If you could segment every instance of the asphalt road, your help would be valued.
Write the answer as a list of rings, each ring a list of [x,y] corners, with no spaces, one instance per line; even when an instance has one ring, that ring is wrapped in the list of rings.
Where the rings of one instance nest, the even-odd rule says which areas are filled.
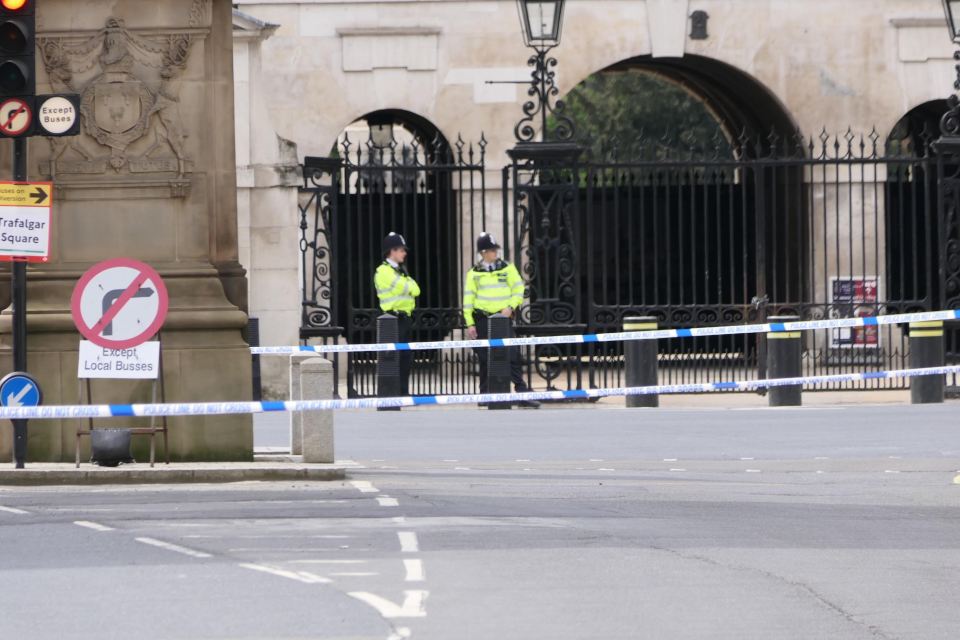
[[[337,415],[338,454],[356,461],[348,482],[140,488],[0,489],[0,638],[268,638],[489,640],[722,638],[953,639],[960,627],[960,485],[952,484],[960,465],[960,431],[956,405],[786,410],[633,411],[597,407],[505,412],[423,409],[395,413],[347,412]],[[280,428],[261,422],[261,434]]]

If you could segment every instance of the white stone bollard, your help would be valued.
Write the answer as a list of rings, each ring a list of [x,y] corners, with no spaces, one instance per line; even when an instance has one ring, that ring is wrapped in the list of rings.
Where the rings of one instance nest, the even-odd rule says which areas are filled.
[[[289,382],[290,384],[290,400],[302,400],[300,371],[302,362],[317,357],[316,354],[291,355],[289,364],[290,370]],[[302,424],[303,412],[289,412],[290,425],[291,447],[290,451],[291,455],[302,455]]]
[[[305,463],[334,463],[334,445],[333,410],[301,412],[301,453]],[[313,400],[330,399],[334,396],[333,364],[324,358],[314,357],[300,362],[300,389],[303,400]]]

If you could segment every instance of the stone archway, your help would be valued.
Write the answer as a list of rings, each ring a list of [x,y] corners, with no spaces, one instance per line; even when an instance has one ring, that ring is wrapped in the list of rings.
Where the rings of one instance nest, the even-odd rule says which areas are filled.
[[[890,159],[886,179],[885,218],[887,239],[886,280],[890,298],[903,310],[930,309],[938,305],[941,295],[939,279],[936,270],[940,252],[939,228],[936,217],[938,190],[935,153],[932,146],[939,136],[939,121],[947,109],[946,100],[930,100],[911,109],[894,125],[886,139],[885,152]]]
[[[301,336],[327,336],[332,326],[351,343],[376,342],[376,319],[381,313],[372,278],[383,257],[380,244],[388,232],[403,234],[410,249],[405,267],[422,287],[413,318],[414,341],[444,339],[460,326],[460,283],[465,267],[472,259],[464,239],[484,228],[486,214],[483,199],[483,145],[469,145],[458,139],[451,143],[429,119],[401,109],[373,111],[354,121],[339,134],[328,158],[306,158],[307,184],[301,195],[301,225],[306,235],[301,245],[304,262],[304,317]],[[416,392],[439,391],[465,377],[465,361],[454,353],[432,351],[415,354],[410,388]],[[347,376],[348,394],[365,396],[375,393],[375,359],[368,354],[351,354],[348,359]]]
[[[574,120],[577,141],[587,147],[587,170],[581,195],[580,247],[583,311],[588,325],[615,326],[627,312],[643,311],[677,325],[764,316],[766,302],[779,308],[810,299],[809,269],[801,256],[808,244],[807,201],[803,169],[806,150],[797,133],[793,118],[767,88],[745,73],[722,62],[698,56],[665,59],[642,56],[618,62],[587,77],[564,97],[568,116]]]

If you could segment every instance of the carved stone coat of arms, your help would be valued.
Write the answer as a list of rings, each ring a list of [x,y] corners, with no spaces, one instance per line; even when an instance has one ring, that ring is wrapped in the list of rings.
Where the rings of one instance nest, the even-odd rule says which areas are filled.
[[[165,180],[174,196],[187,195],[193,166],[186,144],[188,134],[182,118],[179,92],[180,77],[186,68],[194,42],[205,34],[194,24],[200,21],[206,0],[195,0],[188,27],[179,32],[152,30],[141,33],[129,30],[122,19],[110,18],[103,29],[89,37],[65,36],[44,36],[37,39],[46,70],[55,91],[81,94],[82,135],[76,138],[51,138],[52,152],[46,172],[60,179],[112,173],[131,182]]]

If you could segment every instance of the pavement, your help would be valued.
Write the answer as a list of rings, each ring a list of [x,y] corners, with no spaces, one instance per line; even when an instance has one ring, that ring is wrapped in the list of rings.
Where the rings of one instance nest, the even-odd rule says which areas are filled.
[[[883,405],[768,409],[762,407],[632,410],[592,405],[524,411],[418,409],[396,413],[353,411],[336,414],[338,456],[355,460],[346,480],[95,487],[0,487],[0,637],[61,638],[317,638],[332,640],[497,640],[724,639],[953,640],[959,627],[960,487],[953,482],[960,468],[960,431],[955,403],[936,406]]]
[[[344,478],[349,462],[330,464],[306,464],[291,459],[288,463],[271,455],[271,460],[256,460],[252,462],[192,463],[177,463],[165,464],[159,461],[153,468],[145,463],[125,464],[114,468],[102,467],[84,462],[78,469],[73,463],[40,463],[28,462],[23,469],[14,469],[10,463],[4,464],[0,471],[0,485],[82,485],[127,484],[204,483],[223,483],[248,481],[323,480],[340,480]]]

